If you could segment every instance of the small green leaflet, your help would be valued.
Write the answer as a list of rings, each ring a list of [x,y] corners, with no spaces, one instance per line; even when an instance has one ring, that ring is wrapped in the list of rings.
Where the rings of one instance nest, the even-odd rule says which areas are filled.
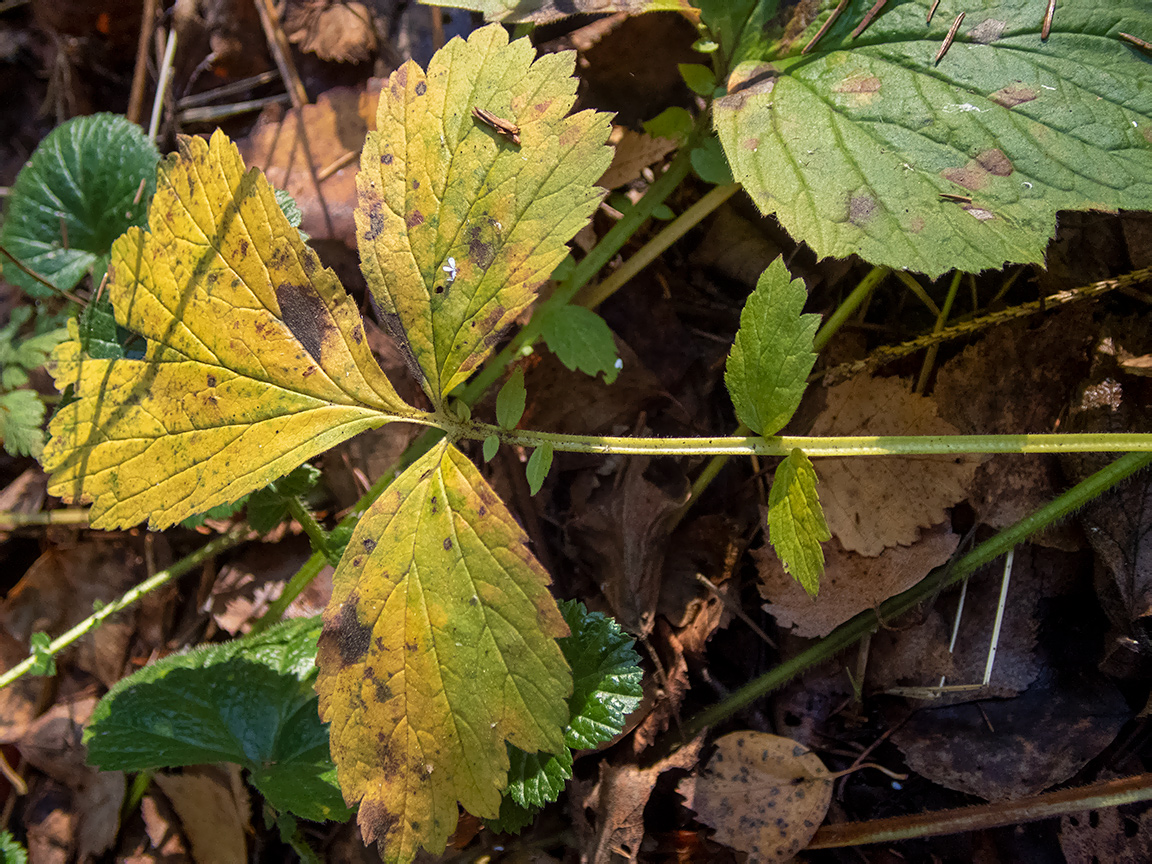
[[[535,449],[530,457],[527,465],[526,472],[531,494],[534,495],[538,493],[551,468],[553,457],[553,447],[551,443],[545,442]]]
[[[603,371],[605,383],[612,384],[616,379],[622,366],[618,356],[612,331],[600,315],[582,306],[567,305],[554,310],[543,322],[542,335],[548,347],[568,369],[581,371],[593,377]]]
[[[234,762],[250,770],[252,782],[273,807],[316,821],[348,819],[350,812],[343,803],[328,748],[328,726],[319,720],[313,682],[317,673],[314,663],[320,619],[296,619],[260,634],[167,657],[120,681],[98,704],[84,736],[90,762],[106,770],[135,771],[222,761]]]
[[[0,393],[0,438],[3,442],[5,451],[14,456],[28,456],[39,457],[44,445],[44,435],[41,428],[45,414],[45,406],[36,392],[32,390],[21,389],[6,393]]]
[[[499,447],[499,440],[498,436],[493,434],[486,437],[483,442],[482,448],[483,458],[485,462],[490,462],[495,456]]]
[[[791,280],[783,261],[778,258],[762,274],[741,315],[740,327],[727,363],[725,380],[739,420],[762,437],[774,435],[791,419],[804,393],[807,378],[814,364],[813,339],[821,318],[814,314],[801,314],[807,295],[802,280]]]
[[[819,578],[824,568],[824,555],[820,544],[832,538],[824,518],[816,490],[817,477],[811,462],[801,450],[795,448],[777,468],[769,497],[768,522],[769,540],[784,567],[810,595],[816,596],[819,585]]]
[[[518,425],[523,415],[526,404],[526,391],[524,379],[524,371],[520,368],[516,368],[497,394],[496,407],[497,423],[502,429],[511,430]]]

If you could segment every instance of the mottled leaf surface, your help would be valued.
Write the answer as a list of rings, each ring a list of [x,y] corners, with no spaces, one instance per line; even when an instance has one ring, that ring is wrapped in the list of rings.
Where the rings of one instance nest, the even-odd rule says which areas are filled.
[[[378,841],[385,861],[409,861],[421,846],[438,855],[456,825],[458,802],[474,815],[496,818],[509,767],[506,742],[528,752],[563,753],[572,677],[555,639],[568,630],[547,588],[549,577],[527,549],[524,533],[470,461],[451,444],[441,443],[412,464],[380,497],[359,522],[336,574],[318,653],[321,716],[331,723],[332,751],[347,802],[360,804],[359,823],[366,842]]]
[[[704,21],[714,14],[726,39],[736,44],[726,94],[714,104],[715,124],[734,173],[763,212],[775,212],[788,231],[824,257],[856,253],[872,263],[918,270],[934,277],[954,267],[973,272],[1011,262],[1041,262],[1059,209],[1152,209],[1152,58],[1118,38],[1119,32],[1152,33],[1152,7],[1144,0],[1060,0],[1048,40],[1039,37],[1044,5],[1033,0],[968,0],[942,5],[929,26],[925,24],[926,3],[890,3],[855,40],[849,35],[873,3],[855,0],[806,56],[800,55],[837,3],[797,4],[766,29],[754,25],[775,2],[762,2],[742,19],[716,0],[705,4]],[[933,62],[948,30],[959,12],[966,13],[952,46],[938,63]]]
[[[767,436],[774,435],[788,422],[799,405],[816,358],[812,343],[821,318],[815,314],[801,314],[807,295],[802,280],[789,280],[789,274],[782,260],[777,258],[760,277],[741,314],[740,327],[726,365],[725,380],[739,419],[757,434]]]
[[[54,351],[52,372],[60,389],[73,384],[78,400],[62,408],[52,421],[43,463],[52,474],[50,492],[75,502],[92,502],[92,527],[126,526],[146,519],[157,529],[266,485],[309,458],[360,431],[418,412],[399,399],[370,351],[355,304],[283,215],[270,185],[257,170],[246,171],[234,146],[219,131],[211,139],[181,138],[179,154],[163,163],[150,215],[150,232],[132,228],[114,243],[108,288],[118,324],[147,340],[143,358],[94,359],[84,354],[77,336]]]
[[[592,214],[603,192],[593,185],[610,163],[608,115],[587,111],[566,117],[575,97],[574,53],[548,54],[533,62],[534,50],[527,38],[509,43],[503,27],[492,25],[472,33],[467,42],[455,38],[434,56],[426,73],[411,61],[392,74],[380,97],[376,132],[369,133],[358,178],[357,234],[366,281],[385,318],[410,351],[429,396],[436,405],[490,354],[503,331],[530,302],[567,253],[566,244]],[[518,142],[472,115],[477,107],[518,128]]]

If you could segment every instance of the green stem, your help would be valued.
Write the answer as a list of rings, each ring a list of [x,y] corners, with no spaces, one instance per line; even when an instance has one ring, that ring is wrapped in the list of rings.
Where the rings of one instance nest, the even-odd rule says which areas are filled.
[[[938,311],[933,330],[934,334],[939,333],[944,327],[949,317],[962,277],[962,271],[955,271],[943,307]],[[927,349],[919,377],[912,392],[919,394],[923,392],[934,365],[939,348],[939,344],[933,344]]]
[[[944,455],[1014,453],[1136,452],[1152,451],[1152,433],[1015,434],[997,435],[905,436],[844,436],[836,437],[776,436],[765,438],[757,436],[703,438],[656,438],[577,435],[523,430],[505,430],[490,424],[472,422],[455,430],[460,436],[480,440],[495,434],[503,444],[531,447],[549,442],[556,451],[606,454],[671,456],[694,455],[729,455],[786,456],[796,447],[810,457],[902,455]]]
[[[607,278],[578,296],[576,302],[589,308],[596,308],[664,252],[673,244],[742,188],[741,184],[735,183],[714,188],[670,223]]]
[[[242,525],[206,543],[203,547],[134,587],[116,600],[111,602],[51,642],[46,652],[50,656],[54,656],[71,645],[110,617],[127,608],[151,592],[186,574],[206,560],[238,544],[250,530],[247,525]],[[27,658],[0,676],[0,689],[21,677],[29,671],[42,655],[35,655]]]
[[[89,508],[71,508],[29,513],[23,513],[11,511],[0,512],[0,531],[10,531],[25,527],[48,525],[85,525],[89,523],[90,512]]]
[[[330,548],[328,532],[319,524],[310,510],[299,497],[294,495],[287,498],[288,509],[290,514],[301,526],[308,537],[313,549],[335,565],[339,558],[333,560],[333,555]]]
[[[690,740],[702,730],[723,720],[812,667],[817,665],[853,644],[880,625],[893,620],[944,588],[970,575],[980,567],[1003,555],[1036,532],[1073,512],[1114,485],[1152,462],[1152,453],[1128,453],[1084,480],[1040,509],[975,548],[952,565],[937,568],[913,588],[886,601],[877,610],[868,610],[843,624],[819,642],[736,691],[720,702],[687,721],[679,732],[658,743],[657,748],[674,748],[681,733],[684,741]]]
[[[508,345],[486,364],[482,370],[463,390],[460,398],[469,405],[474,405],[510,364],[540,337],[547,317],[556,309],[568,304],[579,289],[583,288],[617,253],[691,172],[691,151],[706,131],[706,114],[701,114],[689,138],[660,177],[650,186],[643,197],[624,215],[577,265],[551,296],[536,309],[529,323],[522,328]]]
[[[822,350],[831,338],[869,296],[875,288],[890,272],[889,267],[877,266],[872,269],[858,284],[849,295],[833,312],[823,324],[814,338],[814,349],[818,352]]]

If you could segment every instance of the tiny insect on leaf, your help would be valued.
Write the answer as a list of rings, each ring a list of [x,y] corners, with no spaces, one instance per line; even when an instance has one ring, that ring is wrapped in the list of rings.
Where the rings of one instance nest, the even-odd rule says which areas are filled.
[[[471,113],[478,120],[491,128],[499,134],[507,138],[515,145],[520,146],[519,134],[520,130],[519,126],[509,121],[499,117],[484,109],[474,106]]]

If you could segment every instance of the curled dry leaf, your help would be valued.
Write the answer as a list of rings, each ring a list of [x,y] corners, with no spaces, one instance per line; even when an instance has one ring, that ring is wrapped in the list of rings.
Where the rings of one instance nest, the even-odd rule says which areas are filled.
[[[298,0],[290,4],[285,16],[284,27],[290,41],[299,45],[302,51],[315,53],[321,60],[343,62],[361,62],[369,59],[377,48],[377,37],[373,16],[365,4],[358,2],[342,2],[330,0]]]
[[[769,601],[765,608],[781,627],[792,627],[794,635],[805,637],[825,636],[843,622],[916,584],[932,569],[946,562],[957,546],[959,538],[946,525],[941,524],[924,533],[912,546],[886,549],[878,557],[869,557],[846,550],[837,542],[825,544],[825,572],[821,577],[819,594],[812,598],[788,573],[769,546],[753,551],[761,581],[759,588],[762,596]]]
[[[717,750],[699,776],[682,781],[678,789],[700,821],[714,828],[716,840],[747,854],[749,863],[789,860],[807,844],[825,817],[831,801],[832,782],[819,758],[807,748],[788,738],[752,731],[739,731],[724,736],[716,741]]]
[[[834,458],[817,460],[816,467],[820,482],[820,496],[829,528],[845,549],[869,556],[877,556],[887,547],[914,543],[921,529],[944,521],[946,509],[963,500],[981,459],[965,456],[924,456],[916,457],[861,459]],[[906,383],[896,378],[859,377],[827,389],[827,405],[810,430],[812,436],[883,435],[956,435],[956,428],[938,417],[934,400],[911,393]]]

